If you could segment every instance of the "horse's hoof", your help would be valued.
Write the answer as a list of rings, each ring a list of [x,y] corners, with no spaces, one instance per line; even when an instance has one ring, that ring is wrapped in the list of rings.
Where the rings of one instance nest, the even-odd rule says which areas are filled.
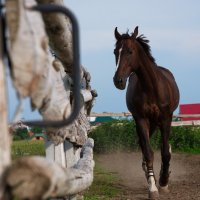
[[[158,200],[159,199],[159,195],[158,191],[153,191],[155,192],[149,192],[149,199],[152,200]]]
[[[169,193],[170,191],[168,187],[168,185],[164,186],[159,186],[159,192],[163,194]]]

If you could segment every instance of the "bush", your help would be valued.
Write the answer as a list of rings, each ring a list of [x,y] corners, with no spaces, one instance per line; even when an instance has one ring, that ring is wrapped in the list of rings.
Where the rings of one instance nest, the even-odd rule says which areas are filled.
[[[199,127],[185,126],[181,126],[179,127],[172,127],[172,133],[170,138],[170,142],[172,145],[173,149],[180,151],[195,152],[200,153],[200,131]]]
[[[20,129],[17,129],[13,137],[13,140],[21,140],[28,139],[29,138],[28,131],[26,128],[22,129],[18,128]]]
[[[107,122],[95,128],[91,131],[90,135],[95,141],[94,151],[98,153],[103,153],[121,150],[137,150],[139,149],[137,133],[136,134],[135,126],[134,122],[129,120],[115,120],[117,121]],[[170,143],[172,146],[173,151],[191,152],[200,153],[200,127],[182,126],[180,127],[172,127],[171,132],[170,139]],[[157,130],[154,134],[151,139],[151,144],[154,149],[160,149],[160,143],[161,139],[160,132]]]
[[[93,138],[95,143],[94,147],[94,151],[98,153],[103,153],[111,151],[121,150],[125,150],[138,149],[138,141],[136,133],[134,126],[134,123],[127,120],[118,120],[111,122],[107,122],[99,126],[92,130],[92,131],[89,136]]]

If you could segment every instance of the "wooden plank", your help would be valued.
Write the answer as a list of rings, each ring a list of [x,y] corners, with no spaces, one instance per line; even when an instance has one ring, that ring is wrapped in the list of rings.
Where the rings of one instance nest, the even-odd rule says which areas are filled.
[[[108,112],[98,113],[92,112],[90,116],[91,117],[101,117],[105,116],[118,117],[126,117],[131,116],[131,113],[127,112],[118,113]],[[171,125],[172,126],[200,126],[200,120],[192,120],[188,121],[173,121]],[[183,114],[179,115],[175,115],[172,117],[179,118],[187,118],[189,117],[196,118],[200,117],[200,115],[199,114],[185,115],[187,114]]]
[[[63,141],[65,142],[58,145],[55,145],[53,142],[46,139],[45,141],[45,145],[46,159],[49,161],[54,162],[54,161],[61,166],[69,169],[75,166],[80,158],[80,156],[81,148],[75,148],[72,143],[68,141]],[[65,200],[76,200],[76,195],[70,195],[65,197]],[[51,200],[61,200],[61,198],[51,198]]]
[[[0,20],[0,199],[4,199],[3,194],[4,196],[4,183],[2,180],[3,175],[4,171],[11,161],[10,156],[10,147],[11,139],[8,132],[7,112],[7,99],[6,94],[5,75],[5,67],[3,61],[3,51],[2,44],[3,46],[2,35],[2,20]]]
[[[65,140],[63,144],[64,144],[64,154],[66,161],[66,166],[64,167],[69,168],[71,168],[75,166],[80,158],[80,156],[81,148],[78,148],[74,147],[74,145],[70,142],[66,140]],[[77,195],[70,195],[65,197],[65,200],[75,200],[77,199]]]
[[[51,14],[43,14],[43,17],[46,28],[47,33],[49,37],[50,45],[51,48],[62,63],[65,70],[71,74],[73,65],[72,38],[72,26],[70,20],[65,16],[59,13],[53,13]],[[64,1],[62,0],[36,0],[38,4],[54,4],[62,6],[64,6]]]
[[[87,102],[92,100],[93,99],[92,95],[90,91],[86,89],[82,89],[81,91],[82,97],[83,95],[84,102]]]
[[[98,113],[92,112],[90,115],[90,117],[101,117],[105,116],[118,117],[123,117],[132,116],[130,112],[123,112],[119,113],[115,112],[117,113],[112,112],[108,112]]]
[[[200,116],[200,114],[177,114],[179,115],[175,115],[172,117],[183,118],[199,118]]]
[[[172,122],[171,126],[200,126],[200,120],[195,120],[191,121],[182,121]]]
[[[64,151],[64,145],[65,144],[61,143],[57,145],[54,145],[55,151],[55,160],[53,160],[61,166],[64,167],[66,167],[66,163]]]
[[[78,161],[80,157],[80,150],[79,153],[79,158],[77,158],[75,157],[76,153],[76,147],[75,149],[72,143],[68,141],[64,141],[64,150],[66,161],[66,167],[69,168],[74,166]]]
[[[55,154],[54,143],[51,141],[47,139],[45,139],[45,147],[46,159],[49,161],[54,161],[55,159]]]

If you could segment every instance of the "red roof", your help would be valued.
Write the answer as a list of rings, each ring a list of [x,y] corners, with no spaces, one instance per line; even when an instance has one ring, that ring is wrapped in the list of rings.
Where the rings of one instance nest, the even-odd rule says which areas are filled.
[[[179,108],[180,114],[200,114],[200,103],[195,103],[197,104],[180,104]],[[182,118],[182,121],[195,120],[200,120],[200,118]]]

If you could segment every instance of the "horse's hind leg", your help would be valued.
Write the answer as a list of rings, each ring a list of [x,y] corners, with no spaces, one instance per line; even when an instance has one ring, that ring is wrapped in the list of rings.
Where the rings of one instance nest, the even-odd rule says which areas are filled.
[[[160,173],[159,185],[160,187],[160,192],[169,192],[168,186],[169,176],[170,174],[169,169],[171,157],[170,147],[169,142],[169,138],[171,126],[171,118],[167,119],[169,120],[166,120],[162,123],[160,128],[161,132],[161,136],[162,140],[161,145],[161,153],[162,161]]]
[[[153,169],[154,154],[152,150],[150,145],[149,132],[149,125],[148,121],[144,119],[139,119],[141,120],[136,120],[136,127],[139,139],[139,144],[140,144],[143,155],[143,169],[145,172],[145,173],[149,187],[149,199],[157,199],[159,195],[158,192],[158,190],[156,186],[156,182]]]

